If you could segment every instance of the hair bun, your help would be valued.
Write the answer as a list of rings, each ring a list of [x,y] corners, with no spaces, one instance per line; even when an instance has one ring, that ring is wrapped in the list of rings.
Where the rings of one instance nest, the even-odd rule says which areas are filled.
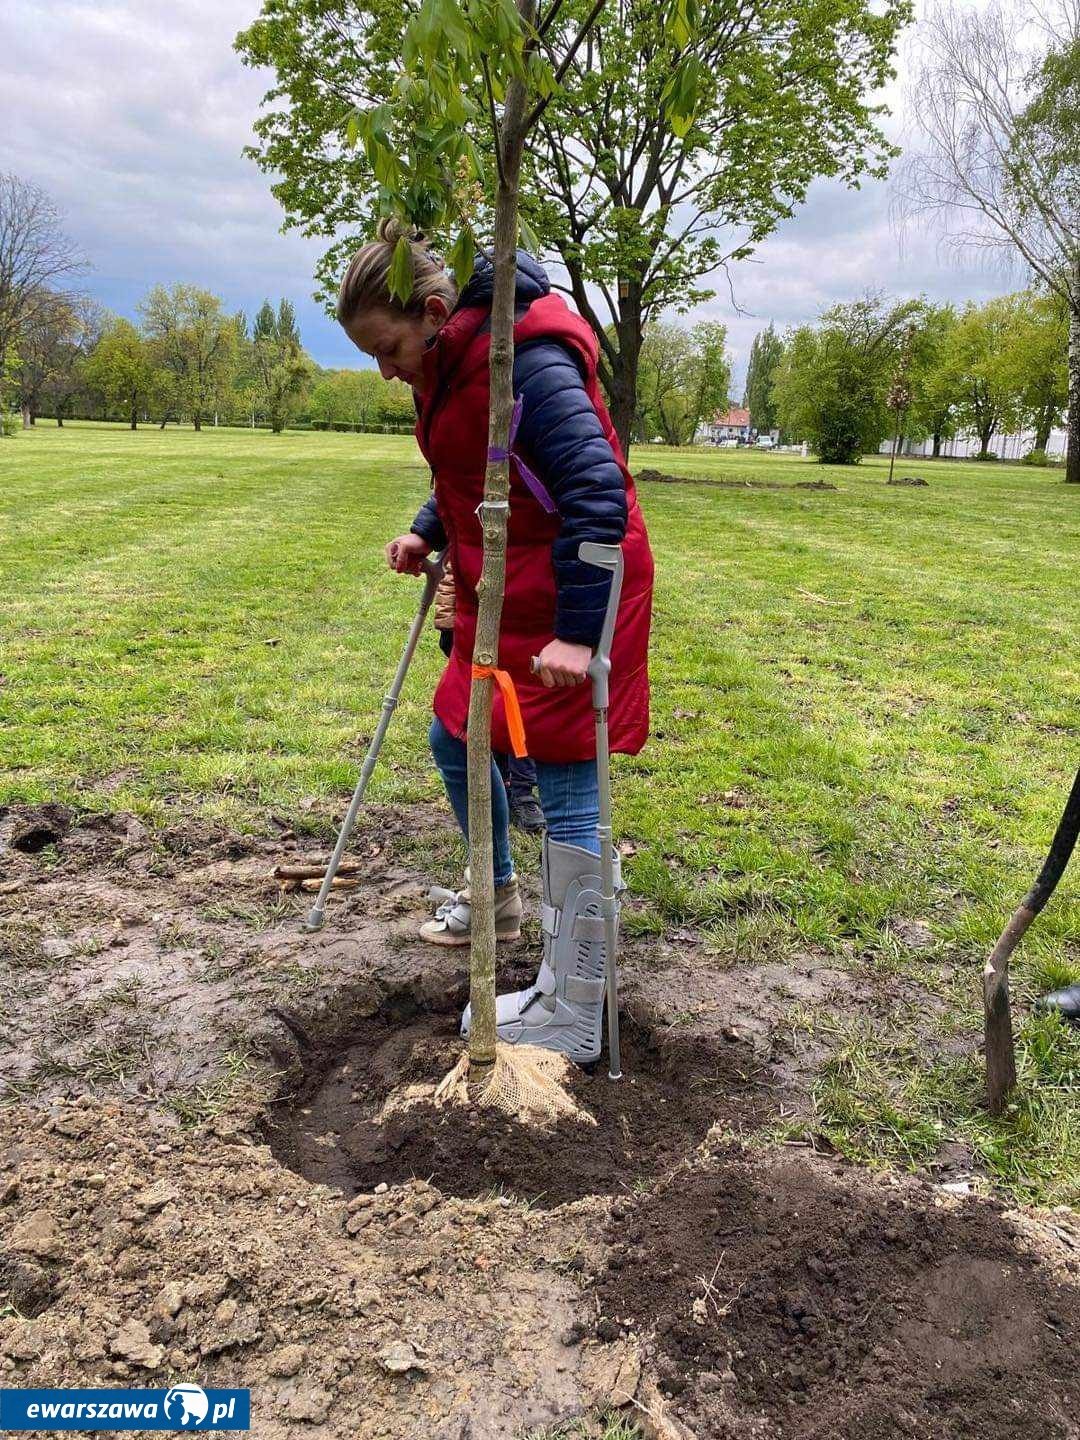
[[[423,243],[423,238],[412,225],[396,216],[387,216],[380,220],[377,229],[377,239],[391,246],[395,246],[401,238],[405,238],[412,243]]]

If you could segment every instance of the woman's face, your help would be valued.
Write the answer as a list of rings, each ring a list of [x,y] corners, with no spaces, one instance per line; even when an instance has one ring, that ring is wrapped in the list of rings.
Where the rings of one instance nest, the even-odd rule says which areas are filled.
[[[442,297],[432,296],[426,302],[424,313],[419,316],[404,316],[389,310],[378,308],[359,312],[344,328],[358,349],[375,359],[384,379],[400,379],[419,392],[423,390],[423,370],[422,361],[427,342],[448,318],[449,309]]]

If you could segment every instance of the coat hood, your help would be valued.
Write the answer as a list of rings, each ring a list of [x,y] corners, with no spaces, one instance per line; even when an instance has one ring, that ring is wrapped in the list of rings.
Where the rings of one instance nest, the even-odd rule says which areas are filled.
[[[533,257],[523,250],[518,250],[516,258],[516,274],[515,301],[518,306],[528,306],[538,299],[549,294],[551,290],[550,282],[544,269]],[[493,299],[494,281],[494,266],[486,256],[481,255],[476,262],[473,274],[461,292],[457,308],[485,307],[490,308]]]

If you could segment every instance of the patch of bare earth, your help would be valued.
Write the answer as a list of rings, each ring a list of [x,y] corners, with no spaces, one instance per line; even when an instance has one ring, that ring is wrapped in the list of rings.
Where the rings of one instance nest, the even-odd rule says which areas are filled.
[[[920,1180],[881,1181],[798,1150],[757,1152],[734,1141],[805,1107],[806,1069],[784,1023],[793,1002],[863,1004],[857,984],[807,955],[792,966],[724,967],[697,945],[628,946],[625,970],[625,1083],[611,1085],[602,1066],[575,1079],[575,1098],[596,1124],[563,1119],[548,1133],[501,1118],[392,1103],[403,1087],[435,1080],[456,1056],[465,956],[420,945],[413,937],[426,882],[409,868],[405,839],[442,818],[420,811],[369,814],[355,845],[360,887],[333,899],[328,927],[312,936],[300,928],[311,897],[280,894],[270,871],[302,848],[284,826],[259,839],[189,821],[152,835],[130,816],[80,816],[46,806],[0,815],[0,1383],[23,1385],[201,1384],[251,1388],[254,1434],[380,1440],[503,1440],[613,1401],[631,1407],[652,1434],[671,1436],[1013,1436],[1076,1436],[1077,1238],[1071,1218],[1010,1217],[988,1201],[948,1201]],[[525,944],[507,955],[503,984],[531,981],[537,956]]]

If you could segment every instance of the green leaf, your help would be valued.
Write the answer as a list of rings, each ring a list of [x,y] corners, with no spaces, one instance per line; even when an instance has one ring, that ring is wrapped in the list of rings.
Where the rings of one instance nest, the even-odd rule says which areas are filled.
[[[465,286],[472,274],[475,262],[475,241],[471,230],[467,228],[461,231],[450,250],[448,257],[459,289]]]
[[[392,295],[403,302],[407,302],[412,293],[414,280],[414,268],[412,248],[407,236],[401,236],[396,244],[389,274],[389,286]]]
[[[534,253],[538,253],[541,248],[541,243],[533,227],[524,215],[519,214],[518,221],[520,235],[524,248]]]
[[[347,148],[354,149],[358,141],[360,124],[357,112],[354,109],[350,114],[346,126],[345,141]]]

